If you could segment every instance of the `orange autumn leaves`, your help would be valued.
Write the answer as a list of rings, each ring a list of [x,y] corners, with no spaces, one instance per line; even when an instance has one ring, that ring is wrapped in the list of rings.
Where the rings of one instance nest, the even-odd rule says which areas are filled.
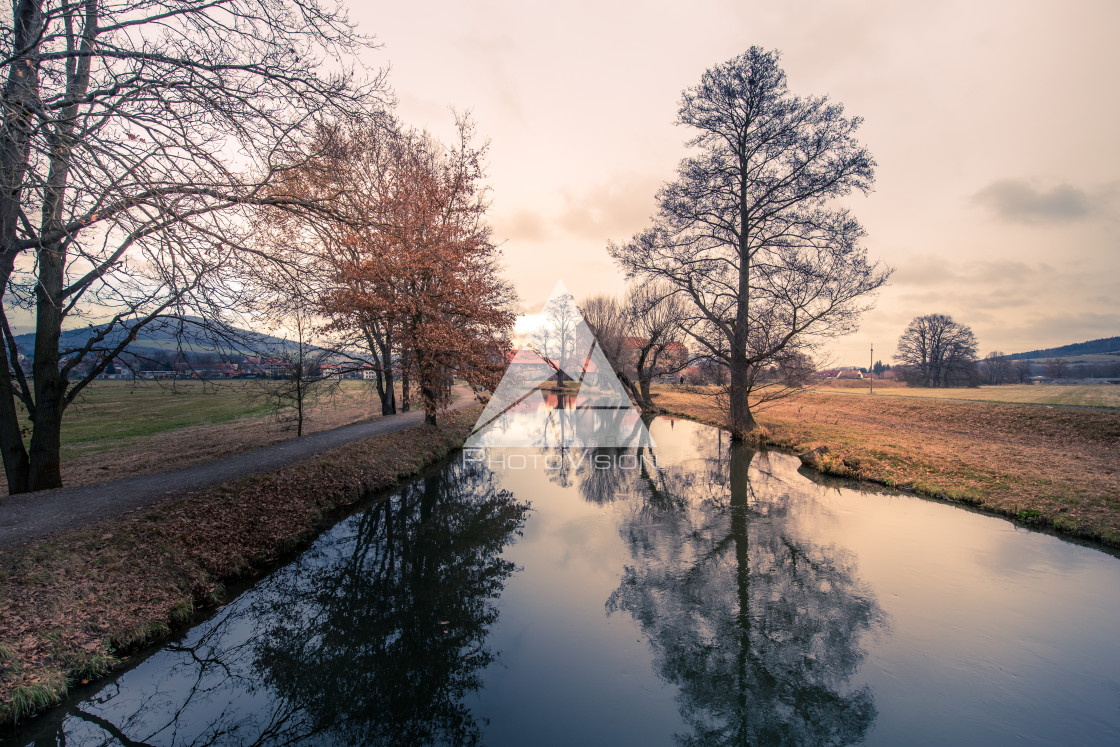
[[[335,329],[351,328],[359,339],[378,337],[381,346],[392,348],[396,371],[415,386],[429,421],[449,402],[451,379],[461,377],[474,385],[493,388],[502,372],[503,355],[515,317],[513,288],[500,277],[499,254],[485,219],[488,204],[483,161],[487,146],[476,146],[470,121],[459,119],[456,144],[447,147],[427,133],[381,126],[332,132],[331,164],[316,175],[316,189],[333,197],[347,219],[319,233],[326,245],[332,282],[321,302]]]

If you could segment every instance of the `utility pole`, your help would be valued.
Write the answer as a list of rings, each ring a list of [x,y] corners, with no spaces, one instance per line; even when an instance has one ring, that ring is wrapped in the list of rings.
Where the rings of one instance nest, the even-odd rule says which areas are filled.
[[[870,374],[870,394],[874,395],[873,394],[874,368],[874,354],[873,341],[870,348],[870,366],[869,370]]]

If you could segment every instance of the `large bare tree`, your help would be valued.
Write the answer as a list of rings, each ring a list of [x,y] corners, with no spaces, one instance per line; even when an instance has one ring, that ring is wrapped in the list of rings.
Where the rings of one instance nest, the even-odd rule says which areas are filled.
[[[689,302],[692,311],[685,325],[697,348],[693,354],[711,357],[729,369],[729,425],[737,440],[756,427],[750,398],[765,369],[811,351],[825,339],[850,332],[869,303],[868,297],[887,281],[890,272],[869,261],[861,242],[864,232],[855,217],[832,201],[855,191],[871,190],[875,162],[854,135],[862,120],[845,116],[842,107],[823,98],[802,98],[790,94],[776,52],[755,48],[706,72],[699,83],[683,92],[677,122],[693,129],[693,153],[679,164],[677,177],[658,192],[659,209],[653,226],[624,244],[608,247],[630,277],[664,280]]]
[[[359,82],[350,54],[367,40],[357,34],[339,7],[314,0],[15,0],[11,24],[0,29],[0,72],[5,77],[0,100],[0,279],[4,344],[0,349],[0,444],[10,493],[60,486],[59,455],[62,412],[126,347],[146,325],[165,319],[221,321],[223,310],[238,306],[239,285],[230,274],[252,224],[242,211],[249,205],[270,204],[287,210],[325,210],[275,188],[281,175],[305,161],[316,122],[324,117],[353,116],[369,108],[381,86],[380,74]],[[25,369],[11,329],[30,315],[34,318],[35,340],[30,371]],[[90,331],[77,345],[60,345],[61,330],[86,323]],[[32,427],[29,447],[23,443],[17,400],[25,407]]]
[[[914,318],[899,339],[895,360],[902,364],[900,371],[904,379],[912,385],[928,387],[979,385],[979,375],[976,368],[977,340],[971,328],[955,321],[950,316],[942,314],[930,314]]]

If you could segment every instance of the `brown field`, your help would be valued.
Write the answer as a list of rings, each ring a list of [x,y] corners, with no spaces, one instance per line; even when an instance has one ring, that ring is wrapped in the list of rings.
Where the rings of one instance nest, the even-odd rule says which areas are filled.
[[[758,414],[762,442],[802,453],[823,445],[829,450],[819,458],[819,468],[828,473],[861,478],[931,496],[964,502],[1025,522],[1120,546],[1120,413],[892,396],[842,396],[835,392],[816,391],[774,405]],[[659,386],[657,403],[666,411],[722,426],[727,418],[712,396]]]

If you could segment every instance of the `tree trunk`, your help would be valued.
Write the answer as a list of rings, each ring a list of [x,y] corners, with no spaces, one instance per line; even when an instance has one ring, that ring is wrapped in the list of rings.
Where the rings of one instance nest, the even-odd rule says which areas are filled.
[[[733,440],[743,440],[750,432],[756,428],[757,424],[750,410],[748,397],[750,392],[748,363],[744,357],[735,356],[732,360],[730,369],[729,404],[729,426]]]
[[[0,451],[2,451],[5,473],[9,495],[28,491],[29,460],[20,429],[19,414],[15,404],[14,392],[6,346],[0,344]]]
[[[401,378],[402,386],[402,403],[401,412],[410,412],[410,380],[407,368],[402,368]]]
[[[432,381],[430,376],[425,377],[421,370],[420,384],[422,404],[425,412],[425,424],[433,426],[437,425],[437,410],[438,392],[442,385],[442,382],[436,381]]]
[[[59,376],[56,368],[53,377],[41,382],[38,373],[38,366],[36,366],[36,378],[34,383],[36,392],[36,410],[33,422],[33,433],[30,444],[27,490],[32,491],[56,488],[62,485],[60,470],[61,425],[63,412],[61,397],[65,384]]]
[[[382,415],[396,414],[397,410],[397,406],[395,394],[395,380],[392,369],[392,360],[390,351],[387,348],[383,353],[381,361],[381,367],[384,378],[384,391],[380,392],[382,404]]]
[[[3,93],[3,122],[0,128],[0,262],[3,268],[0,287],[0,298],[7,288],[7,282],[13,269],[16,252],[17,229],[24,177],[29,161],[34,104],[38,97],[39,73],[38,41],[43,23],[40,0],[20,0],[14,8],[12,53],[18,50],[35,50],[11,62]],[[2,452],[9,493],[22,493],[29,489],[29,457],[23,443],[10,366],[18,366],[20,362],[10,360],[6,347],[0,354],[0,446]]]
[[[305,389],[303,384],[302,369],[296,384],[296,396],[297,418],[297,438],[302,437],[302,432],[304,420],[304,401]]]
[[[60,462],[60,432],[64,405],[63,400],[68,384],[67,376],[60,370],[59,344],[62,320],[62,290],[64,278],[64,254],[58,242],[43,247],[38,250],[39,281],[36,287],[36,331],[33,366],[35,411],[29,455],[29,474],[28,489],[33,491],[61,487]]]
[[[643,376],[640,380],[640,391],[641,399],[640,406],[643,410],[647,411],[655,409],[650,392],[650,386],[651,382],[649,376]]]
[[[392,367],[392,344],[390,335],[388,331],[379,342],[381,376],[384,377],[383,389],[379,390],[382,406],[382,415],[388,415],[397,413],[397,407],[395,393],[395,380]],[[379,384],[381,379],[379,375]]]
[[[35,357],[33,364],[35,411],[29,457],[28,488],[33,491],[61,487],[60,462],[60,433],[66,393],[69,384],[67,371],[61,369],[59,345],[63,316],[66,251],[64,241],[60,239],[42,245],[37,249],[38,281],[36,288],[36,324]],[[80,59],[67,78],[66,97],[68,102],[53,129],[47,129],[47,141],[50,147],[49,167],[42,208],[41,235],[57,234],[62,225],[62,217],[74,142],[73,134],[79,110],[78,103],[88,90],[90,58],[88,54]],[[96,4],[87,4],[81,49],[90,53],[96,20]]]
[[[733,441],[743,440],[749,432],[757,427],[749,406],[749,396],[752,386],[747,352],[749,335],[750,281],[750,248],[748,238],[748,205],[745,180],[739,187],[740,228],[737,251],[739,256],[738,281],[738,291],[736,301],[736,314],[730,340],[730,358],[729,425]],[[745,155],[741,153],[739,167],[744,181],[748,172]]]

